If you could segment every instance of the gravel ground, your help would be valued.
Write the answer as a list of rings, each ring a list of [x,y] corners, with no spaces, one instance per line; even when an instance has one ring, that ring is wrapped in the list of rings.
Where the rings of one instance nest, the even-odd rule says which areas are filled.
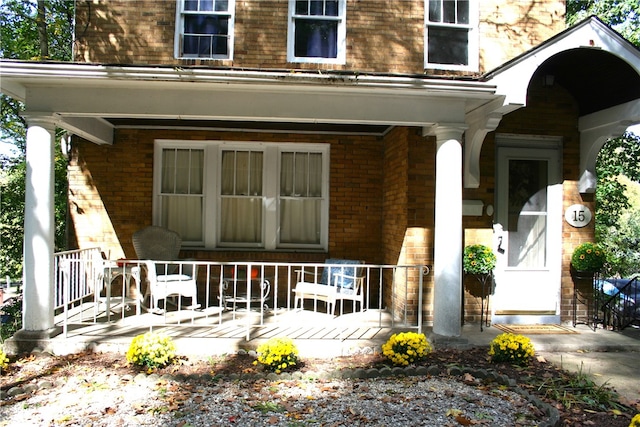
[[[37,391],[29,390],[1,402],[0,410],[0,426],[158,426],[201,426],[224,425],[261,426],[321,425],[326,426],[389,426],[402,425],[435,426],[486,425],[495,426],[534,426],[546,417],[523,396],[497,383],[486,383],[466,373],[458,378],[426,376],[356,379],[324,379],[309,377],[282,379],[271,379],[186,381],[178,377],[150,375],[116,375],[103,372],[86,372],[85,375],[66,377],[55,384],[41,384]]]

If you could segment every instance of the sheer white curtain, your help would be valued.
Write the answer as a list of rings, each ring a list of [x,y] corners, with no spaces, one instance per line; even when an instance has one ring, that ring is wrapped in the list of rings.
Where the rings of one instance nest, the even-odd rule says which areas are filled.
[[[203,181],[204,151],[200,149],[164,149],[162,157],[161,204],[161,218],[163,226],[179,233],[184,241],[192,241],[199,242],[203,240]]]
[[[222,155],[221,178],[221,218],[220,241],[227,243],[262,243],[263,185],[263,153],[255,151],[243,151],[223,150]]]
[[[322,190],[322,155],[318,153],[294,152],[282,152],[281,157],[280,186],[280,243],[304,243],[315,244],[320,242]]]

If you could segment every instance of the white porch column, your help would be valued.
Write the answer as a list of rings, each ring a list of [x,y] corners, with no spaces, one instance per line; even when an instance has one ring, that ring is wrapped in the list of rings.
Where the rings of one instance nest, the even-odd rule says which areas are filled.
[[[54,158],[55,124],[51,115],[34,115],[25,117],[28,124],[26,147],[26,178],[24,234],[24,255],[23,334],[41,338],[51,334],[54,326],[54,276],[53,265],[54,243]]]
[[[437,141],[436,164],[436,178],[434,250],[434,276],[435,280],[433,333],[439,335],[449,337],[458,337],[461,333],[462,285],[462,150],[461,140],[466,124],[441,124],[434,128]]]

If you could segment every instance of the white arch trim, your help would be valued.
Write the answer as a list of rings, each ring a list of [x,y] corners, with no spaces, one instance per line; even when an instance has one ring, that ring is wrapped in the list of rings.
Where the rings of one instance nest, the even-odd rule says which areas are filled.
[[[626,103],[584,116],[579,119],[580,143],[580,176],[578,188],[581,193],[591,193],[595,192],[597,177],[595,171],[595,167],[598,153],[608,139],[618,137],[624,133],[628,127],[640,122],[640,100],[635,100]]]
[[[559,53],[577,48],[596,49],[603,50],[619,57],[631,65],[634,69],[640,73],[640,56],[635,48],[618,34],[596,18],[592,17],[570,28],[518,58],[487,74],[488,82],[495,84],[497,88],[496,93],[505,96],[505,104],[521,106],[526,105],[526,96],[529,83],[533,75],[540,66],[551,57]]]
[[[483,110],[469,113],[466,118],[470,128],[466,131],[465,146],[464,184],[465,188],[478,188],[480,179],[479,156],[486,134],[497,127],[503,115],[526,105],[526,97],[529,83],[537,69],[550,58],[562,52],[578,48],[595,49],[603,50],[617,56],[628,63],[640,74],[640,56],[637,49],[595,17],[591,17],[559,34],[546,42],[499,68],[486,74],[487,82],[496,86],[496,94],[501,96],[501,104],[494,103],[484,106]],[[638,112],[640,99],[585,116],[580,119],[581,144],[580,177],[579,188],[582,193],[595,192],[595,162],[598,152],[607,139],[622,135],[627,127],[640,122]]]

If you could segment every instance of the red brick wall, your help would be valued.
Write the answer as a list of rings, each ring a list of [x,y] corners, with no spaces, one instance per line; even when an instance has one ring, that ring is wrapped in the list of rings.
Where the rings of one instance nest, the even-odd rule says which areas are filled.
[[[433,265],[433,236],[435,177],[435,141],[431,138],[422,137],[420,129],[410,128],[396,128],[385,137],[384,169],[385,173],[383,192],[384,201],[383,218],[383,227],[384,263],[402,265]],[[419,294],[419,278],[414,275],[407,278],[407,294],[405,298],[404,275],[400,272],[394,279],[397,285],[392,292],[386,291],[384,305],[392,308],[398,316],[406,313],[409,320],[415,321],[417,317],[417,306]],[[433,274],[423,275],[423,321],[427,323],[432,321],[433,290]]]
[[[331,143],[329,254],[315,254],[312,259],[323,261],[326,256],[362,259],[372,263],[382,263],[380,248],[382,223],[382,161],[383,144],[378,138],[369,136],[338,136],[316,135],[235,133],[200,131],[162,130],[118,130],[114,146],[99,146],[76,138],[74,154],[70,167],[70,201],[77,242],[83,246],[90,241],[108,248],[117,254],[120,249],[126,257],[135,258],[130,236],[137,230],[152,223],[153,139],[236,140],[276,142]],[[310,260],[309,255],[271,254],[267,260]],[[107,218],[112,231],[96,229],[96,218]],[[244,252],[246,259],[266,260],[264,253],[248,254]],[[189,253],[203,259],[211,259],[211,254],[203,250]]]
[[[287,68],[354,70],[365,72],[402,73],[424,73],[424,0],[347,0],[346,65],[293,64],[286,61],[288,5],[286,0],[236,0],[236,10],[234,56],[233,60],[178,60],[174,58],[174,42],[176,2],[172,0],[96,0],[87,2],[77,2],[75,57],[76,61],[124,64],[145,64],[227,66],[251,68]],[[483,0],[480,4],[480,71],[490,70],[547,39],[564,29],[565,2],[561,0],[545,0],[510,2],[502,0]]]

